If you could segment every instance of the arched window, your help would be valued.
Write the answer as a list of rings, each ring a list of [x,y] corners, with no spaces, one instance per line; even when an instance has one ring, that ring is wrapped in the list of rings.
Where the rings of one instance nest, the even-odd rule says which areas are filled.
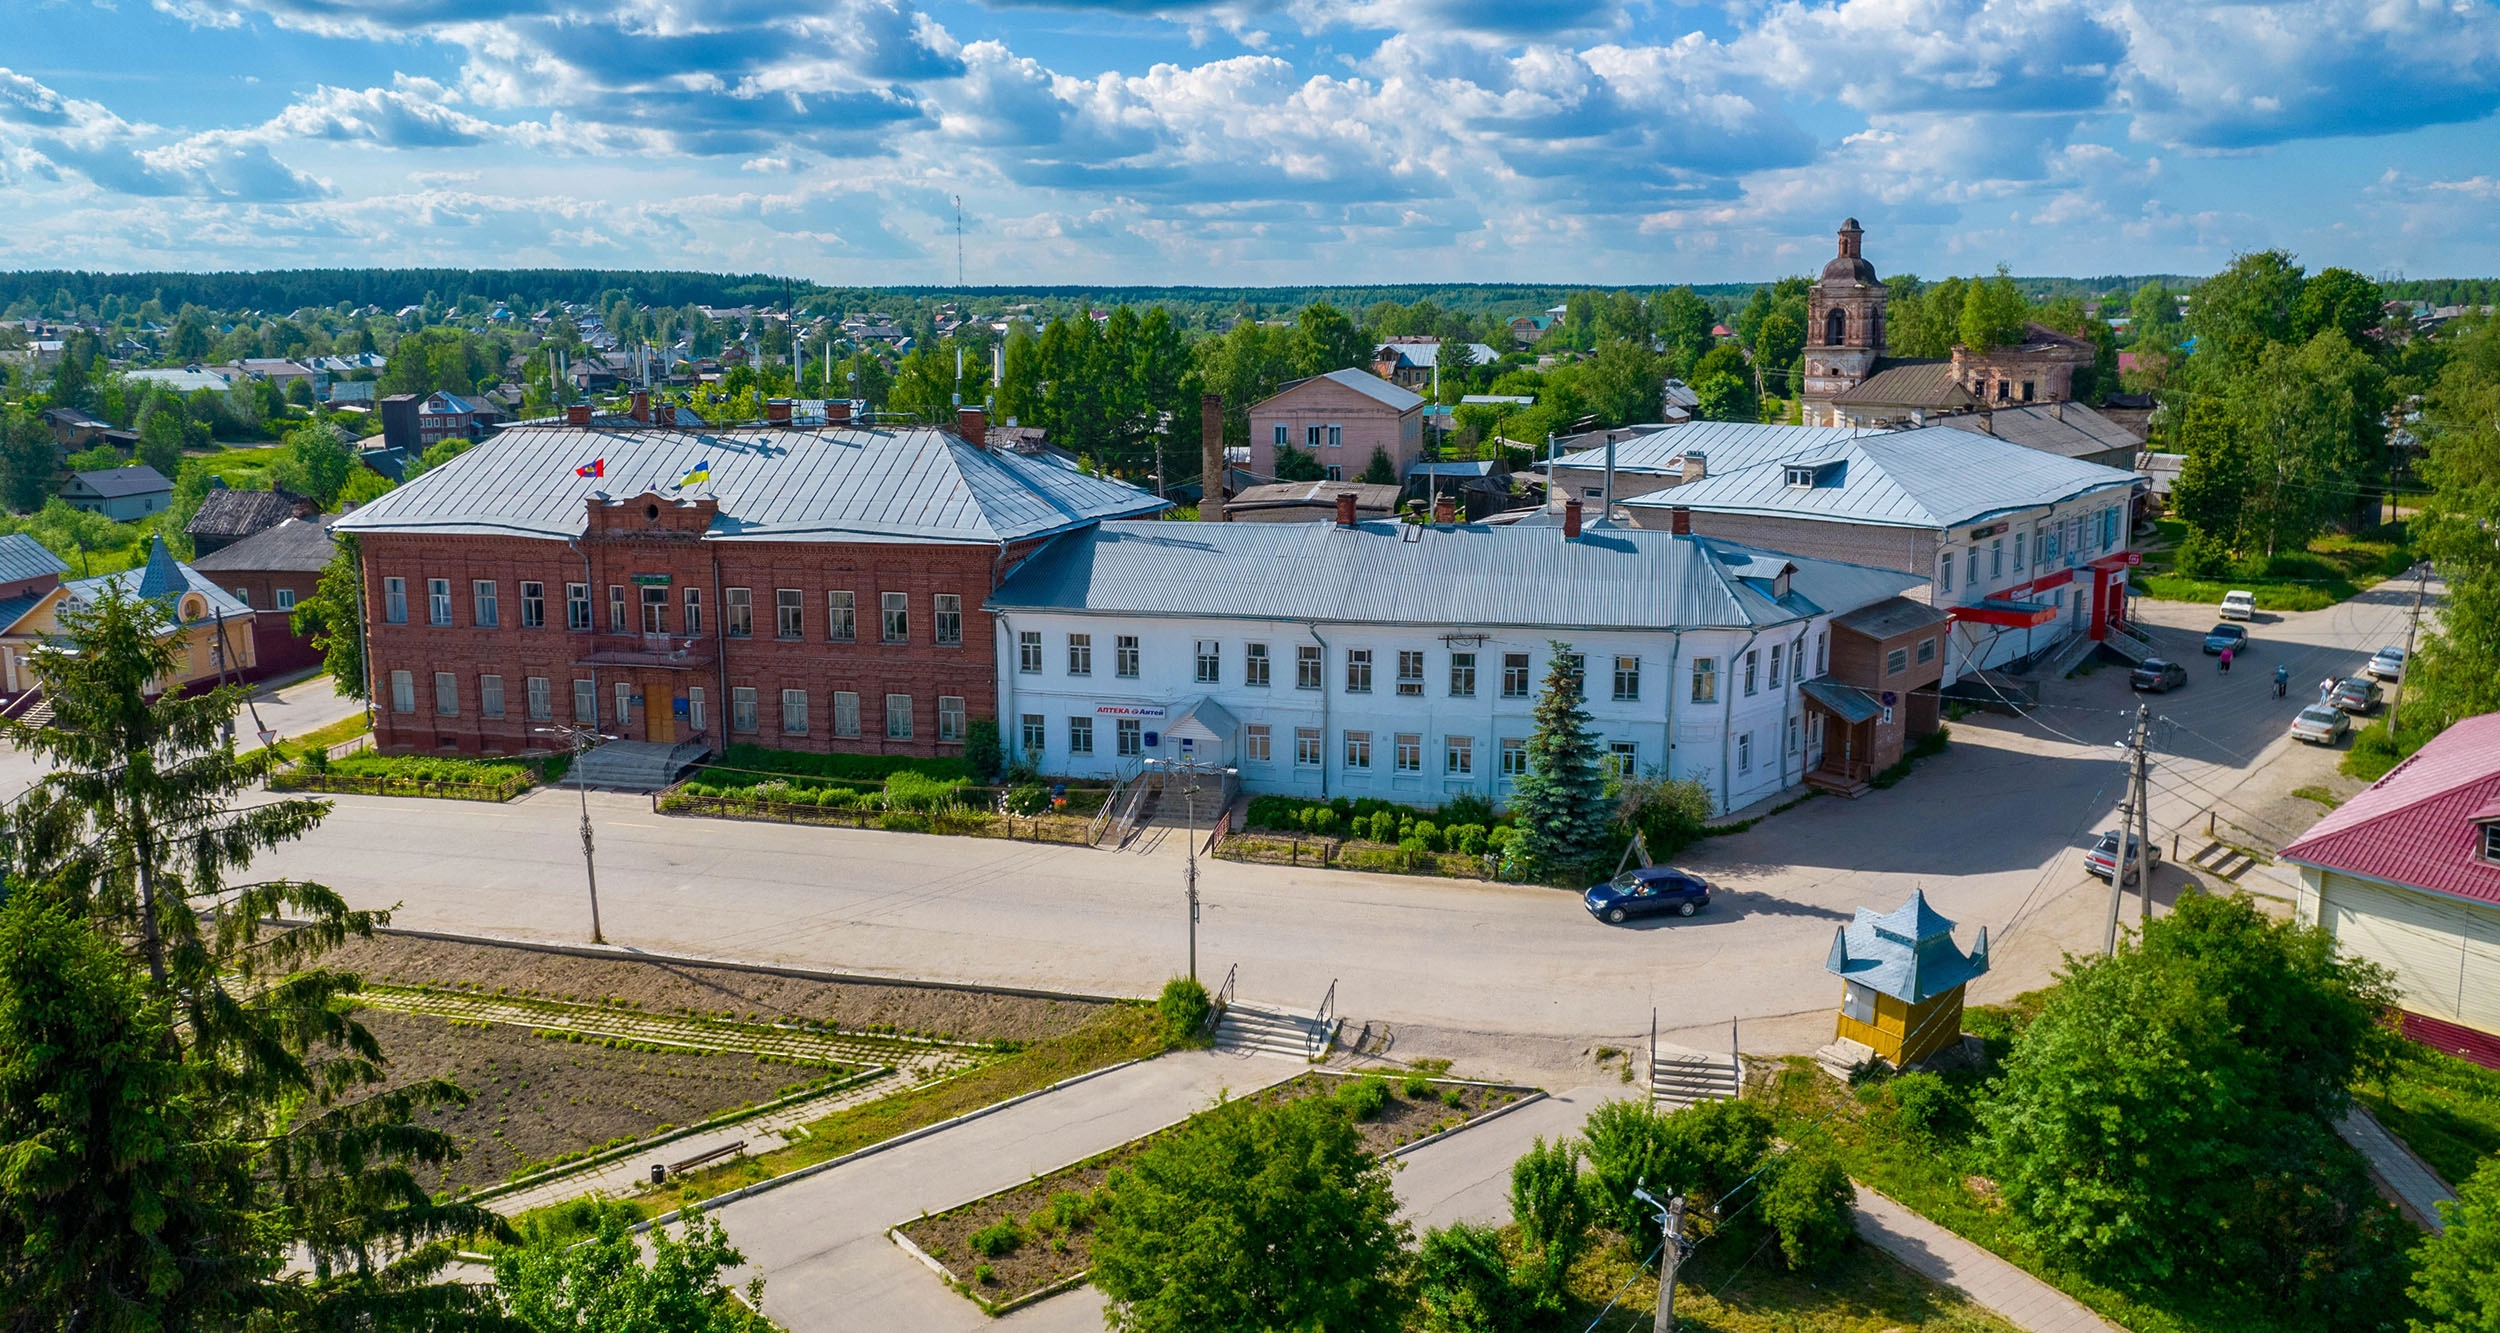
[[[1825,323],[1825,346],[1841,346],[1845,341],[1847,318],[1845,309],[1835,308],[1828,312]]]
[[[206,618],[207,612],[207,605],[204,599],[195,593],[184,596],[180,603],[180,617],[186,622],[194,621]]]

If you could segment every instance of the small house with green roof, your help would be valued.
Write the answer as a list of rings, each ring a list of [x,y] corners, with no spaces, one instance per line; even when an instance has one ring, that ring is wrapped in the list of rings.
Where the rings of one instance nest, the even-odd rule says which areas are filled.
[[[1954,923],[1930,907],[1919,890],[1902,907],[1881,916],[1861,906],[1852,922],[1836,929],[1826,968],[1845,981],[1837,1027],[1838,1039],[1857,1042],[1900,1068],[1916,1064],[1960,1041],[1964,987],[1988,970],[1988,937],[1983,926],[1967,955],[1953,942]]]

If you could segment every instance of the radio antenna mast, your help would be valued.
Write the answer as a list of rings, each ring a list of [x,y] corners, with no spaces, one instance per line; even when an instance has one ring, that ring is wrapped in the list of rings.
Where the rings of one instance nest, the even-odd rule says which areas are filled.
[[[955,212],[955,218],[958,246],[958,288],[965,286],[964,270],[964,253],[961,202],[959,195],[951,196]]]

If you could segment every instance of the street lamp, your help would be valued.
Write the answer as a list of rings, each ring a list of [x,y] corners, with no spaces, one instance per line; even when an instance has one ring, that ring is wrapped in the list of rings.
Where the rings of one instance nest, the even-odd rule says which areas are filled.
[[[615,738],[598,732],[594,726],[568,724],[532,727],[534,733],[563,737],[572,755],[571,771],[581,804],[580,832],[589,894],[593,944],[604,944],[597,901],[593,831],[587,805],[587,788],[582,776],[581,763],[583,755],[598,743]]]
[[[1166,782],[1173,773],[1184,774],[1189,784],[1183,789],[1187,805],[1187,856],[1185,872],[1185,885],[1189,914],[1188,975],[1193,982],[1197,979],[1196,929],[1199,918],[1199,898],[1197,888],[1195,825],[1195,800],[1203,774],[1220,774],[1227,778],[1238,775],[1236,768],[1201,763],[1193,759],[1171,760],[1148,758],[1144,763],[1166,774]]]

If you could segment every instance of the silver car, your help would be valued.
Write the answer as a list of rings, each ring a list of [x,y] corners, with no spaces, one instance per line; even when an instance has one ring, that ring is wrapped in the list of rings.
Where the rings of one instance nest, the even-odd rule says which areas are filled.
[[[2383,681],[2394,681],[2401,678],[2406,660],[2406,651],[2400,647],[2389,646],[2379,649],[2369,660],[2363,669],[2367,675]]]
[[[2295,738],[2316,744],[2335,745],[2349,734],[2351,724],[2347,713],[2338,707],[2325,704],[2312,704],[2302,709],[2291,725],[2291,733]]]

